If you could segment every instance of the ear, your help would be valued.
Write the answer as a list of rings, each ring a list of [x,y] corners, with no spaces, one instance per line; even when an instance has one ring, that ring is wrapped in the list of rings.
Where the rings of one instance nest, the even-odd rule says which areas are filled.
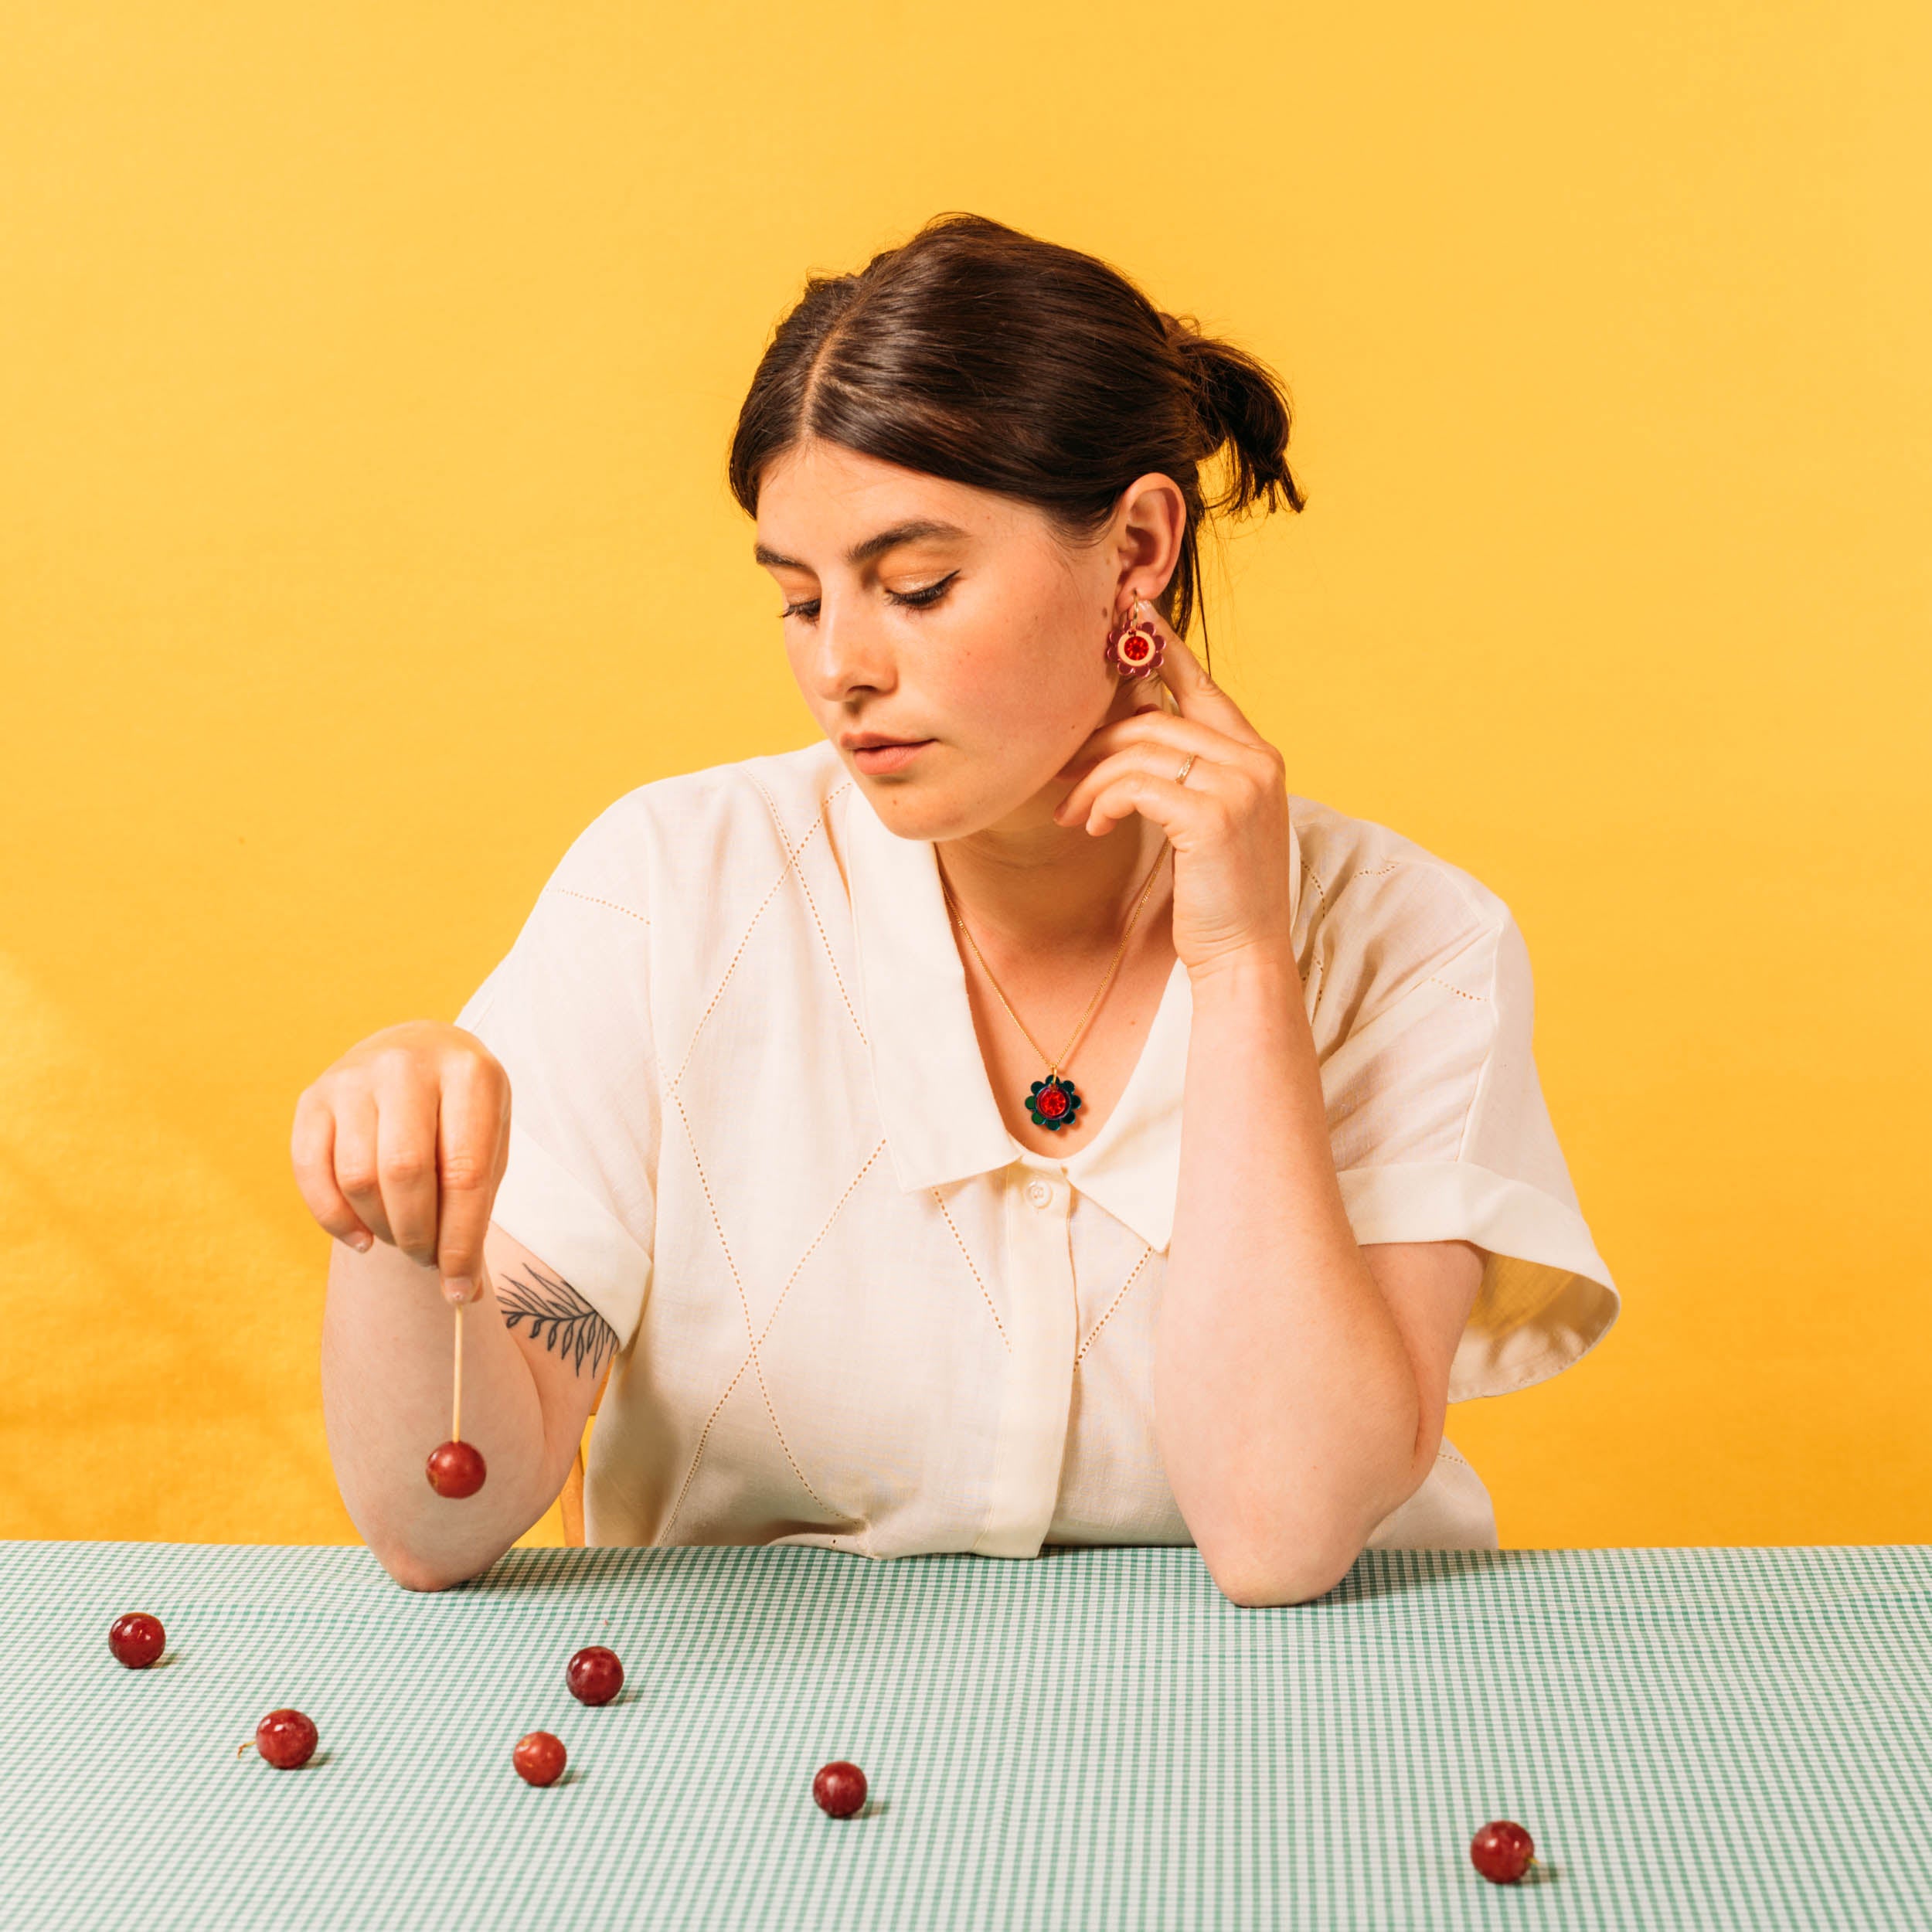
[[[1111,536],[1116,566],[1115,597],[1130,590],[1153,602],[1165,590],[1182,560],[1186,532],[1186,502],[1178,484],[1162,472],[1148,472],[1128,485],[1117,501]]]

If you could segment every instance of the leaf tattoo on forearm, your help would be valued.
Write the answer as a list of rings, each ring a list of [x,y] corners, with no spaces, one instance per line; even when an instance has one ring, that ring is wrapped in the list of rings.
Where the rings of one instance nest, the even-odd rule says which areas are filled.
[[[606,1355],[614,1353],[617,1341],[614,1329],[570,1284],[526,1263],[527,1280],[514,1273],[496,1279],[496,1298],[507,1328],[515,1332],[520,1322],[528,1321],[529,1336],[563,1358],[572,1359],[573,1369],[580,1372],[587,1355],[594,1373],[600,1370]]]

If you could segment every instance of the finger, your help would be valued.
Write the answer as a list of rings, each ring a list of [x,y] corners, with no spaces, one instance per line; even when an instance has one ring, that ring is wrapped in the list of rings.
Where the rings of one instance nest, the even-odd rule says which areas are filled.
[[[1179,780],[1183,767],[1187,768],[1186,784],[1197,790],[1219,791],[1230,778],[1249,776],[1258,755],[1255,748],[1227,739],[1225,735],[1198,725],[1192,729],[1201,733],[1198,750],[1192,733],[1172,739],[1165,733],[1129,742],[1080,777],[1052,815],[1062,825],[1080,824],[1087,817],[1094,800],[1111,784],[1131,771]]]
[[[363,1223],[379,1240],[393,1244],[394,1236],[382,1199],[377,1160],[377,1111],[374,1094],[359,1080],[333,1100],[335,1178],[340,1189]]]
[[[506,1075],[502,1083],[501,1102],[498,1116],[498,1134],[495,1152],[495,1169],[497,1187],[500,1189],[507,1167],[512,1124],[513,1094]],[[487,1248],[487,1227],[485,1250],[480,1257],[477,1277],[478,1298],[492,1291],[492,1281]]]
[[[1171,625],[1155,611],[1155,621],[1166,643],[1158,675],[1174,696],[1184,716],[1199,719],[1244,743],[1262,743],[1261,737],[1233,700],[1211,679],[1199,659]]]
[[[366,1252],[376,1239],[338,1185],[335,1169],[335,1121],[332,1108],[313,1087],[298,1098],[291,1134],[291,1155],[298,1190],[316,1221],[332,1236],[359,1252]]]
[[[437,1086],[425,1078],[410,1053],[401,1049],[379,1055],[370,1064],[377,1107],[376,1166],[381,1196],[397,1248],[426,1267],[436,1265]]]
[[[1197,765],[1184,785],[1169,774],[1162,775],[1141,770],[1128,770],[1107,784],[1094,799],[1083,828],[1094,836],[1105,836],[1128,817],[1139,815],[1160,825],[1178,849],[1190,834],[1206,830],[1209,817],[1223,815],[1223,802],[1206,787],[1197,788],[1195,783],[1202,770]]]
[[[1099,726],[1056,775],[1077,778],[1097,767],[1105,757],[1138,742],[1155,742],[1173,747],[1175,764],[1190,753],[1225,761],[1250,748],[1246,740],[1236,739],[1198,719],[1189,719],[1154,706]]]
[[[501,1175],[502,1077],[495,1067],[471,1054],[453,1055],[447,1066],[441,1088],[437,1131],[437,1174],[439,1194],[436,1257],[447,1295],[453,1302],[474,1300],[481,1291],[483,1252],[494,1197]]]

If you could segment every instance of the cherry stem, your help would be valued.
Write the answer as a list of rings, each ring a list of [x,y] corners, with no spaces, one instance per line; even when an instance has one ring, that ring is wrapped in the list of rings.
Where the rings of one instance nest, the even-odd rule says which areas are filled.
[[[454,1305],[454,1334],[452,1422],[451,1436],[451,1442],[460,1441],[461,1407],[463,1362],[463,1304],[459,1302]]]

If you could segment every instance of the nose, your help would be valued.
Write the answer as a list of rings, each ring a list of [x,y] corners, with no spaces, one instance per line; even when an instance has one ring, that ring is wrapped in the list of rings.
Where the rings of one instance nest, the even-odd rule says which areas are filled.
[[[862,694],[889,691],[896,683],[896,669],[889,641],[876,617],[861,601],[838,599],[822,595],[818,620],[811,628],[799,674],[814,696],[827,706],[844,703]]]

